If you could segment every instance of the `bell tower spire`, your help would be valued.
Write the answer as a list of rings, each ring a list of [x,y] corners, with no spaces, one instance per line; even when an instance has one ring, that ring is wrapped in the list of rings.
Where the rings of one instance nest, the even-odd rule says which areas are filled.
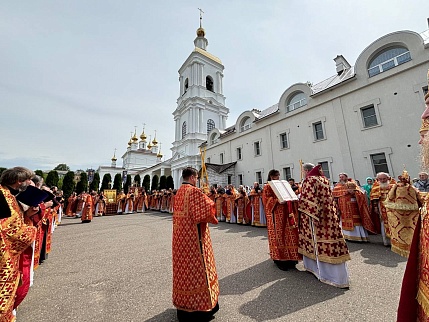
[[[206,50],[208,43],[207,39],[205,37],[205,31],[202,27],[202,15],[204,12],[202,9],[198,8],[198,9],[200,12],[200,25],[196,32],[197,33],[197,37],[194,41],[194,42],[195,47],[202,48],[200,49]]]

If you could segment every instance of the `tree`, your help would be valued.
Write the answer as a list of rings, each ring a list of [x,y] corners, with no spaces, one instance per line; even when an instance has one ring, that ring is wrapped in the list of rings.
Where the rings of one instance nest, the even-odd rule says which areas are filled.
[[[144,177],[142,186],[145,188],[145,191],[149,191],[150,189],[150,175],[145,175]]]
[[[51,170],[48,174],[46,178],[45,182],[48,187],[57,186],[58,186],[59,176],[57,171],[55,170]]]
[[[171,175],[167,177],[167,189],[174,189],[174,181],[172,176]]]
[[[61,164],[57,165],[54,169],[54,170],[65,171],[70,171],[70,168],[65,164]]]
[[[67,172],[65,176],[64,176],[62,188],[65,200],[66,200],[69,198],[73,191],[75,187],[74,177],[75,175],[73,171],[68,171],[70,172]]]
[[[108,173],[106,173],[103,177],[101,188],[100,190],[102,191],[108,189],[112,188],[110,187],[109,186],[109,182],[111,185],[111,175]]]
[[[121,189],[122,191],[122,175],[119,173],[117,173],[114,178],[113,188],[111,189],[116,189],[118,193]]]
[[[137,187],[140,187],[141,185],[141,178],[139,174],[137,174],[134,178],[134,182],[135,182]]]
[[[100,176],[98,172],[95,172],[94,175],[93,180],[90,185],[90,191],[94,191],[98,192],[100,184]]]
[[[80,175],[80,180],[76,185],[76,193],[79,194],[82,192],[87,191],[88,187],[88,177],[86,172],[82,172]]]
[[[131,175],[127,175],[126,180],[126,182],[124,188],[124,192],[127,194],[132,183],[131,180]]]
[[[61,190],[62,190],[63,182],[63,177],[59,177],[59,179],[57,185],[58,189]]]
[[[164,175],[160,177],[159,188],[160,189],[166,189],[167,187],[167,179],[165,175]]]
[[[153,191],[158,189],[159,177],[156,175],[154,175],[152,179],[152,181],[151,190]]]
[[[7,170],[7,168],[1,167],[0,168],[0,175],[1,175],[3,171]]]
[[[42,170],[35,170],[35,174],[41,177],[41,178],[45,179],[45,176]]]

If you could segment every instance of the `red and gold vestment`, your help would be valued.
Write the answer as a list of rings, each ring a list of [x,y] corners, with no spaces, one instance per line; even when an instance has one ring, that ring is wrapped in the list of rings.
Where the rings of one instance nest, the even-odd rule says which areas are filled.
[[[172,244],[173,266],[173,304],[177,309],[190,312],[195,311],[210,311],[215,307],[218,301],[219,291],[218,277],[216,270],[208,223],[218,224],[214,202],[207,197],[200,189],[185,183],[179,189],[175,197],[175,201],[173,217],[173,233]]]
[[[349,252],[340,227],[328,179],[321,175],[312,175],[306,177],[302,185],[302,190],[299,203],[300,221],[299,232],[299,252],[303,255],[311,259],[332,264],[339,264],[344,262],[350,260]],[[317,252],[317,260],[316,257],[316,250]]]
[[[16,291],[20,280],[19,261],[21,253],[27,249],[32,243],[36,236],[36,227],[30,226],[24,223],[24,216],[23,212],[14,196],[11,194],[10,190],[0,185],[0,192],[5,198],[11,212],[11,216],[0,220],[1,235],[0,236],[0,249],[1,253],[0,264],[0,321],[13,321],[12,309],[14,304]]]
[[[270,253],[270,257],[274,260],[289,261],[297,261],[303,258],[298,252],[298,222],[297,213],[293,213],[292,201],[282,204],[279,203],[278,199],[270,186],[266,184],[262,193],[262,200],[264,205],[265,213],[267,220],[267,227]]]

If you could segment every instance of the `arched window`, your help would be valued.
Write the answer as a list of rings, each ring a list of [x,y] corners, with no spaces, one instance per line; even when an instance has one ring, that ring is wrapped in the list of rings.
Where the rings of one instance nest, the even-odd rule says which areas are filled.
[[[189,86],[188,82],[188,78],[185,79],[184,88],[184,89],[185,94]]]
[[[184,139],[187,133],[187,131],[186,122],[183,122],[182,127],[182,139]]]
[[[251,128],[252,122],[250,118],[251,117],[245,117],[241,120],[240,125],[240,132],[246,131],[247,130]]]
[[[207,76],[206,79],[206,89],[210,91],[214,92],[213,79],[212,80],[211,76]]]
[[[213,133],[210,138],[210,144],[213,144],[217,143],[217,133]]]
[[[307,105],[306,96],[303,92],[295,92],[288,101],[286,108],[286,112],[290,112],[303,106]]]
[[[409,51],[406,47],[400,46],[390,47],[382,51],[375,56],[370,62],[368,66],[368,71],[369,77],[371,77],[393,68],[411,60],[411,56]]]
[[[215,128],[215,122],[211,119],[210,118],[207,122],[207,134],[213,129]]]

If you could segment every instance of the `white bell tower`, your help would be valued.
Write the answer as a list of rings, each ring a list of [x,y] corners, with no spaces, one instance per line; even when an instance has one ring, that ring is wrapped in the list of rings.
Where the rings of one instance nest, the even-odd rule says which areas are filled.
[[[219,58],[207,52],[208,41],[205,37],[205,31],[202,27],[202,10],[200,9],[200,26],[197,30],[197,36],[194,41],[195,48],[188,57],[178,71],[179,75],[180,91],[176,109],[173,113],[175,124],[175,138],[172,149],[173,154],[171,166],[175,187],[179,187],[181,172],[184,167],[191,166],[200,171],[201,165],[199,147],[203,142],[207,141],[207,135],[211,129],[216,128],[220,130],[224,130],[226,126],[226,121],[229,111],[225,104],[225,98],[223,94],[223,87],[222,83],[224,66]]]

